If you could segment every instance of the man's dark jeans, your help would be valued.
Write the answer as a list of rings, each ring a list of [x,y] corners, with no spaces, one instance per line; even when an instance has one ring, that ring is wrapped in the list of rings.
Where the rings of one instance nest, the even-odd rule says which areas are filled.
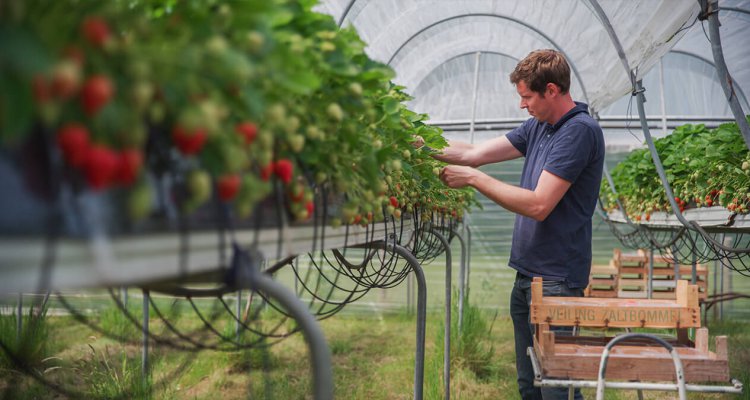
[[[532,278],[517,274],[511,294],[510,305],[510,311],[514,326],[517,378],[519,389],[522,399],[545,400],[568,399],[568,388],[547,388],[541,389],[533,386],[534,374],[530,359],[527,354],[527,347],[533,347],[534,326],[530,322],[530,316],[531,288]],[[579,297],[583,295],[583,288],[569,288],[566,282],[558,281],[543,281],[543,296]],[[575,389],[575,400],[583,400],[579,389]],[[570,331],[570,328],[551,327],[550,330],[559,331]]]

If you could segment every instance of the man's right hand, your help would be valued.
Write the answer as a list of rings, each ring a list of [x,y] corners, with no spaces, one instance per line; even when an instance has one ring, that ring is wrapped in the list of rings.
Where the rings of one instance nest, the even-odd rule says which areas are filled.
[[[412,146],[416,149],[421,148],[425,144],[424,140],[421,136],[417,135],[414,135],[412,136],[413,140],[411,143]]]

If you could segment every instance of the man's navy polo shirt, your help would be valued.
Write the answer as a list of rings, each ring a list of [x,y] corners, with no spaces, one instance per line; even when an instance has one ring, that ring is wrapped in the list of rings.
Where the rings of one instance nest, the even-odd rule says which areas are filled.
[[[576,106],[553,125],[531,118],[507,134],[508,141],[526,157],[519,186],[534,191],[542,171],[545,170],[571,183],[571,186],[547,218],[540,222],[528,217],[516,215],[509,265],[524,275],[533,277],[540,276],[547,280],[566,281],[570,287],[583,287],[587,286],[591,262],[592,217],[598,196],[605,152],[603,134],[600,126],[588,113],[588,105],[576,102]]]

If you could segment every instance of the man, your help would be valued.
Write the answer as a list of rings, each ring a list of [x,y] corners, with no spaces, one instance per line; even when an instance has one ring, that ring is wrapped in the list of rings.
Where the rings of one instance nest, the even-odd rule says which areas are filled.
[[[588,282],[591,260],[591,221],[598,195],[604,157],[604,142],[601,127],[588,113],[586,104],[574,102],[570,94],[570,68],[562,54],[553,50],[538,50],[531,53],[517,65],[509,77],[520,97],[520,107],[527,110],[532,117],[506,135],[478,145],[450,141],[448,147],[433,157],[451,164],[441,171],[441,180],[452,188],[471,186],[501,206],[517,214],[514,229],[509,264],[517,273],[511,295],[510,310],[514,326],[516,360],[519,390],[523,399],[567,399],[567,388],[552,388],[541,390],[533,386],[533,370],[525,349],[533,345],[533,326],[529,321],[530,286],[533,277],[543,277],[544,296],[581,296]],[[495,179],[477,169],[481,165],[514,159],[523,156],[525,160],[519,187]],[[580,391],[576,390],[576,398],[581,399]]]

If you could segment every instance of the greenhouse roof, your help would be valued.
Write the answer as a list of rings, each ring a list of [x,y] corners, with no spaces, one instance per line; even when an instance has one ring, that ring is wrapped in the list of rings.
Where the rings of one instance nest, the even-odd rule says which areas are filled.
[[[410,1],[384,0],[323,0],[316,10],[332,15],[341,26],[353,25],[368,45],[367,52],[372,58],[388,64],[397,72],[395,82],[404,86],[415,98],[411,105],[416,111],[429,113],[433,121],[469,120],[472,115],[475,69],[477,77],[476,119],[510,120],[528,117],[519,109],[517,97],[507,77],[518,61],[536,48],[554,48],[565,54],[573,69],[571,92],[575,98],[589,103],[594,111],[603,115],[623,115],[635,80],[642,79],[647,90],[659,79],[648,79],[649,70],[654,75],[661,59],[665,75],[664,96],[668,97],[667,115],[731,116],[714,69],[706,22],[699,20],[700,6],[697,1],[649,0],[627,1],[609,0],[557,1],[424,0]],[[746,46],[746,38],[750,32],[750,0],[719,2],[722,42],[726,61],[743,107],[748,110],[741,88],[750,86],[750,47]],[[648,104],[647,113],[659,113],[659,101]],[[659,87],[648,94],[658,101]]]

